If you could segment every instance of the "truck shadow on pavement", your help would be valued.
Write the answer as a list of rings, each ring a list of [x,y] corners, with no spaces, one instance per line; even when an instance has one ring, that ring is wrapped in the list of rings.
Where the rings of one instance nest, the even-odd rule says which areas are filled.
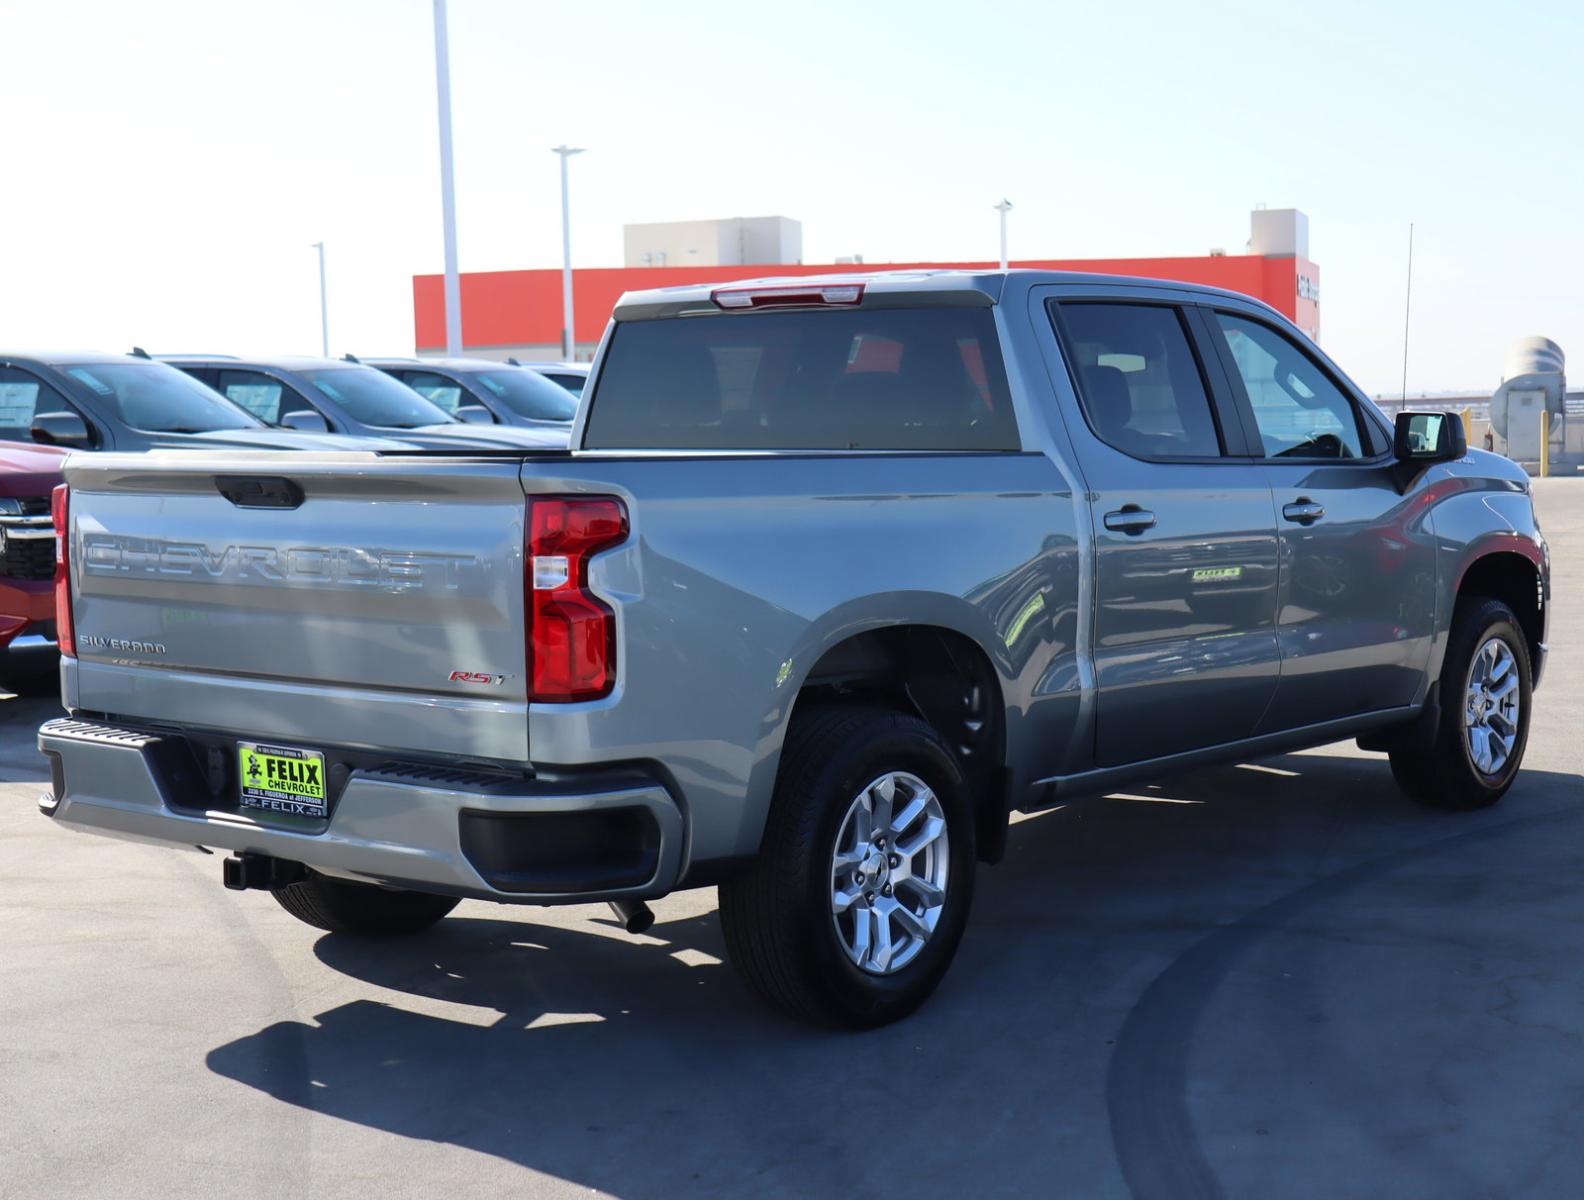
[[[48,765],[38,752],[32,732],[45,721],[65,715],[57,695],[50,692],[35,680],[29,680],[24,684],[10,684],[0,680],[0,726],[8,735],[15,731],[23,731],[20,738],[7,737],[0,742],[0,782],[8,782],[36,780],[48,777]],[[9,689],[34,684],[33,690],[12,694]]]
[[[1448,839],[1466,843],[1522,825],[1552,829],[1579,797],[1577,776],[1526,771],[1504,805],[1460,816],[1423,811],[1398,795],[1382,757],[1305,754],[1195,774],[1019,821],[1004,865],[983,870],[967,937],[949,979],[922,1012],[899,1025],[862,1036],[804,1028],[758,1010],[728,971],[715,914],[663,922],[636,940],[601,922],[535,924],[533,908],[507,920],[459,916],[416,938],[374,945],[323,935],[314,950],[325,966],[369,987],[367,995],[304,1020],[284,1020],[209,1052],[209,1069],[286,1103],[405,1137],[454,1144],[619,1196],[897,1194],[1220,1195],[1220,1188],[1187,1118],[1188,1046],[1212,994],[1250,943],[1298,915],[1324,930],[1332,902],[1349,886],[1402,864],[1419,905],[1457,903],[1441,875],[1416,880],[1412,867]],[[1272,1062],[1267,1086],[1279,1094],[1294,1065]],[[1333,939],[1346,943],[1356,913],[1338,917]]]

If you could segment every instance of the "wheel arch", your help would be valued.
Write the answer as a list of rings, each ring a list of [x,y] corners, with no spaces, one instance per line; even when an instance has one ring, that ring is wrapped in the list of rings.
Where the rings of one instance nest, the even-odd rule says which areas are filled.
[[[978,858],[998,862],[1004,851],[1009,808],[1008,690],[1014,679],[1003,648],[983,614],[966,602],[936,597],[933,603],[907,605],[909,616],[841,613],[813,628],[783,669],[788,699],[769,714],[765,736],[771,752],[761,757],[750,794],[766,798],[761,810],[767,814],[782,746],[793,719],[813,705],[847,702],[873,703],[918,715],[934,727],[957,753],[974,796]],[[1002,650],[1000,658],[987,646]]]
[[[1533,671],[1539,671],[1546,634],[1546,621],[1549,598],[1545,584],[1545,574],[1531,543],[1520,541],[1516,546],[1506,539],[1471,556],[1462,566],[1453,595],[1454,606],[1472,596],[1484,596],[1500,600],[1513,610],[1525,635]]]

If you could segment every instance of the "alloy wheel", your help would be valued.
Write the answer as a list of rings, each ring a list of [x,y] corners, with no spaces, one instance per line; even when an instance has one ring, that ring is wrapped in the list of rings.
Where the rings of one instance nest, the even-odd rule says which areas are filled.
[[[949,837],[941,801],[921,778],[898,770],[875,779],[852,800],[840,828],[831,860],[831,912],[842,948],[852,962],[866,972],[883,976],[899,971],[918,956],[934,932],[945,906],[949,866]]]

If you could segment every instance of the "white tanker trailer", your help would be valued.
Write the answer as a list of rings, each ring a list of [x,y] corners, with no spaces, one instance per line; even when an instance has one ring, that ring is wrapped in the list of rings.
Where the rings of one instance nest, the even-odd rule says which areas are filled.
[[[1520,339],[1509,353],[1502,381],[1490,400],[1490,420],[1493,448],[1518,462],[1536,463],[1541,459],[1542,412],[1549,412],[1550,459],[1554,462],[1563,459],[1566,446],[1565,356],[1560,346],[1549,338],[1536,336]]]

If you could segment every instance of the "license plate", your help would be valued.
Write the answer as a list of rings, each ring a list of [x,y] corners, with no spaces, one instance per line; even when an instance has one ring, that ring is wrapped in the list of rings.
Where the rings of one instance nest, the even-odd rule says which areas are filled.
[[[240,801],[242,805],[293,815],[323,817],[327,815],[327,794],[323,756],[321,752],[277,745],[242,742],[239,746]]]

